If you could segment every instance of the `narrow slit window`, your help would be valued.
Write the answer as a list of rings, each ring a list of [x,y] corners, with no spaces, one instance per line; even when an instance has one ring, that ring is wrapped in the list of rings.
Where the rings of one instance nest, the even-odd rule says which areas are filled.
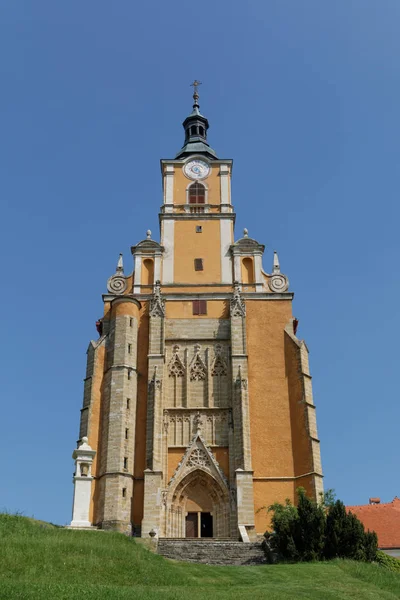
[[[125,430],[125,440],[128,440],[129,434],[129,430],[127,427]]]
[[[128,353],[130,354],[132,349],[132,345],[130,344],[128,344]]]
[[[201,258],[195,258],[194,261],[194,267],[195,271],[203,271],[204,269],[203,263],[203,259]]]
[[[131,378],[131,372],[128,368],[127,377],[129,381]]]
[[[131,328],[132,326],[133,328],[133,318],[130,318],[129,323]]]
[[[127,470],[128,468],[128,458],[126,457],[124,457],[123,462],[123,466],[124,470]]]
[[[129,411],[130,407],[130,398],[127,398],[126,403],[126,407]]]
[[[125,498],[126,496],[126,494],[127,488],[122,488],[122,497]]]

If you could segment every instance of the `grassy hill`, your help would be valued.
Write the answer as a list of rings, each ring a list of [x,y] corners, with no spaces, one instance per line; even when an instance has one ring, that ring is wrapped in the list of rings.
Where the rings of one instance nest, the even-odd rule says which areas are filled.
[[[377,600],[400,598],[400,576],[379,566],[348,561],[290,565],[269,565],[257,567],[214,567],[173,562],[153,554],[135,540],[116,533],[82,532],[63,529],[23,517],[0,514],[0,600],[87,600],[120,600],[131,599],[198,600],[210,597],[220,600],[234,598],[258,600],[338,599]]]

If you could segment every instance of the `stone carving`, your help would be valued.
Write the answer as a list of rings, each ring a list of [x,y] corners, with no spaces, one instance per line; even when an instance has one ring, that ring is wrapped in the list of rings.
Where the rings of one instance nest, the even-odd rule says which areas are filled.
[[[115,294],[122,294],[126,291],[127,285],[126,279],[124,275],[123,260],[123,255],[120,253],[115,274],[110,277],[107,282],[107,289],[110,293]]]
[[[185,373],[185,367],[179,355],[179,347],[180,346],[176,345],[172,348],[174,353],[170,361],[168,368],[169,372],[169,376],[179,377],[183,377]]]
[[[165,433],[168,434],[169,424],[169,415],[168,410],[164,410],[163,428]]]
[[[268,285],[271,291],[275,293],[285,292],[289,286],[289,281],[287,277],[280,272],[280,265],[278,255],[276,251],[274,251],[273,266],[273,271],[271,277],[269,278]]]
[[[222,346],[218,344],[215,348],[215,357],[212,365],[211,372],[212,376],[227,376],[227,366],[222,356]]]
[[[201,430],[203,422],[199,411],[198,410],[193,420],[193,422],[194,428],[196,432]]]
[[[171,490],[174,486],[177,480],[185,476],[186,469],[195,466],[200,467],[214,473],[218,474],[219,477],[224,486],[228,489],[228,482],[223,472],[213,454],[210,447],[206,443],[199,431],[198,431],[194,436],[187,448],[185,453],[177,467],[171,479],[168,484],[168,489]]]
[[[190,380],[193,381],[197,380],[198,381],[205,380],[207,372],[206,367],[200,355],[200,346],[196,344],[195,349],[195,355],[191,363],[190,368]]]
[[[107,289],[110,293],[117,294],[122,294],[126,291],[127,285],[126,280],[124,276],[114,275],[112,277],[108,279],[107,284]]]
[[[234,292],[230,302],[230,309],[231,317],[245,317],[246,313],[246,309],[245,304],[241,295],[239,282],[235,281],[234,286]]]
[[[162,387],[162,382],[161,380],[157,378],[157,367],[155,367],[154,370],[153,378],[149,381],[148,388],[149,386],[149,391],[154,390],[152,389],[158,390],[160,391]]]
[[[235,381],[235,383],[236,387],[240,389],[247,390],[248,384],[248,383],[247,379],[242,377],[241,367],[239,366],[238,376],[237,377]]]
[[[152,297],[150,301],[150,306],[149,313],[151,317],[165,317],[165,301],[163,298],[161,293],[160,282],[158,279],[155,284],[154,291]]]
[[[197,447],[195,448],[194,448],[189,456],[187,463],[188,467],[201,466],[206,466],[208,463],[208,457],[205,451],[198,447]]]
[[[273,274],[269,279],[268,284],[271,291],[275,293],[278,293],[287,291],[289,284],[288,278],[285,275],[281,274]]]

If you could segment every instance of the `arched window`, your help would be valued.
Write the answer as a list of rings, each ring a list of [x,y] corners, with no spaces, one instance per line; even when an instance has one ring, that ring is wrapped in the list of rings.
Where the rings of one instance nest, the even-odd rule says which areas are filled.
[[[193,136],[197,135],[196,127],[194,126],[192,126],[191,129],[191,135]]]
[[[205,204],[205,186],[200,183],[196,182],[189,187],[189,204]]]
[[[204,137],[205,133],[204,135],[204,129],[201,125],[199,128],[199,135]]]

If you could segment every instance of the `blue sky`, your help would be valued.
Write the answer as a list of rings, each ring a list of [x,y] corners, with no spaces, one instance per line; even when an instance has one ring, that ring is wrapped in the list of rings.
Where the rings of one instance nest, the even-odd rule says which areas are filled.
[[[309,345],[325,481],[348,504],[363,504],[373,495],[390,502],[400,491],[398,472],[399,391],[399,254],[400,38],[398,34],[400,7],[398,0],[302,0],[170,2],[95,1],[71,2],[2,0],[0,11],[0,195],[2,208],[0,228],[0,258],[2,278],[2,390],[0,507],[63,524],[71,519],[73,449],[77,438],[88,342],[96,336],[95,321],[102,312],[101,296],[120,252],[124,252],[126,270],[131,270],[130,246],[144,238],[149,227],[158,238],[158,211],[161,200],[160,158],[172,158],[183,143],[182,121],[191,109],[191,80],[201,79],[200,106],[210,122],[209,140],[221,158],[234,158],[233,201],[237,213],[236,238],[246,226],[251,236],[266,244],[264,267],[269,272],[275,248],[295,293],[294,312],[300,322],[298,334]]]

